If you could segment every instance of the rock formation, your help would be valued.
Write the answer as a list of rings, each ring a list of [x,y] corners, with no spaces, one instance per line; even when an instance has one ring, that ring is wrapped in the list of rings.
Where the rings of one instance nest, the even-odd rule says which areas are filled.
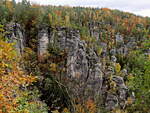
[[[18,55],[21,55],[23,52],[23,50],[25,46],[25,35],[23,30],[20,25],[20,24],[15,23],[11,22],[12,23],[7,24],[6,28],[7,32],[8,33],[6,37],[8,40],[8,42],[12,42],[16,44],[14,45],[18,53]]]
[[[98,106],[103,104],[108,110],[111,110],[118,107],[124,108],[126,104],[125,104],[128,94],[128,89],[125,84],[124,82],[124,78],[123,77],[127,75],[127,70],[125,69],[121,70],[122,76],[117,76],[115,71],[114,70],[114,66],[117,62],[118,58],[117,60],[116,55],[118,54],[126,56],[130,50],[136,48],[137,43],[130,38],[129,38],[128,42],[125,43],[124,38],[119,34],[115,35],[116,46],[110,49],[108,49],[107,43],[103,42],[100,42],[98,40],[100,36],[98,32],[91,29],[91,35],[96,38],[96,41],[99,42],[99,45],[103,50],[100,56],[96,52],[94,47],[88,47],[88,43],[86,41],[82,40],[81,39],[79,30],[71,29],[72,28],[58,27],[54,29],[53,29],[43,25],[39,29],[37,37],[38,37],[38,52],[38,56],[43,57],[48,51],[49,45],[55,47],[55,46],[61,50],[67,50],[67,56],[66,63],[67,69],[65,76],[70,79],[70,83],[67,84],[69,91],[73,92],[73,96],[83,102],[88,99],[92,99],[98,102]],[[23,52],[23,50],[25,46],[25,37],[24,32],[21,28],[19,24],[13,23],[11,23],[6,26],[8,32],[7,39],[8,37],[8,42],[15,42],[15,46],[20,56]],[[115,85],[115,91],[111,91],[112,88],[113,90],[113,85]],[[110,65],[106,65],[109,61]],[[111,80],[108,78],[112,78]],[[149,52],[146,53],[149,54]]]
[[[107,54],[101,58],[101,57],[97,55],[93,48],[91,48],[87,47],[87,43],[83,40],[81,40],[79,31],[77,30],[67,28],[59,27],[54,30],[45,28],[41,29],[40,29],[38,37],[39,37],[39,45],[38,50],[40,55],[44,54],[48,48],[48,44],[59,47],[62,50],[67,50],[67,71],[66,76],[71,79],[72,82],[68,85],[68,86],[73,93],[75,97],[79,98],[84,101],[85,100],[90,98],[95,100],[98,102],[102,101],[100,100],[96,100],[102,97],[104,98],[102,99],[106,101],[105,105],[107,109],[111,110],[118,106],[123,107],[125,106],[125,102],[127,97],[127,88],[124,83],[124,81],[122,77],[116,76],[114,72],[109,70],[104,61],[101,59],[109,56],[105,56],[110,52],[104,47],[108,46],[104,43],[101,43],[102,46],[104,46],[103,53]],[[113,93],[109,92],[109,85],[107,82],[109,81],[107,76],[109,76],[112,75],[112,80],[116,85],[117,92]],[[121,52],[118,51],[124,47],[121,48],[117,49],[116,48],[111,50],[110,53],[112,54],[110,62],[115,63],[118,59],[114,56],[117,54],[116,52],[123,54],[121,53],[125,54],[123,50],[120,50]],[[117,43],[121,43],[123,42],[123,38],[117,34],[116,39]],[[113,65],[109,67],[113,69]]]

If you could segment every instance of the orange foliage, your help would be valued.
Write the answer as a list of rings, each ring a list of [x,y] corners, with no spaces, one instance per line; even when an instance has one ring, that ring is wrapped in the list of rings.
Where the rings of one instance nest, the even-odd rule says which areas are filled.
[[[96,113],[96,105],[92,99],[88,99],[87,103],[86,101],[86,106],[89,112],[90,113]]]
[[[37,8],[41,7],[41,5],[34,3],[33,5],[32,3],[32,8]]]
[[[62,12],[57,10],[56,12],[55,10],[55,14],[58,16],[62,16],[61,15]]]
[[[80,104],[75,105],[76,111],[75,113],[96,113],[97,111],[96,105],[94,101],[92,99],[88,99],[85,103],[84,105]]]
[[[100,8],[104,11],[112,11],[108,8]]]
[[[5,41],[0,40],[0,113],[2,113],[5,108],[5,111],[9,112],[17,107],[16,101],[15,99],[20,95],[16,92],[18,91],[20,86],[25,87],[29,85],[31,83],[36,80],[36,78],[31,76],[32,75],[25,75],[25,74],[22,69],[18,67],[18,61],[19,61],[16,54],[15,53],[15,49],[13,48],[13,44],[4,42]]]

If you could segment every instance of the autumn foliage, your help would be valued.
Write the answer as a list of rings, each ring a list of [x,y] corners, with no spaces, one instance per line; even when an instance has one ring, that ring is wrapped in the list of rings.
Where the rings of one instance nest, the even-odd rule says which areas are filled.
[[[12,43],[8,43],[2,40],[0,40],[0,113],[4,112],[5,113],[13,111],[17,108],[18,105],[16,100],[21,96],[19,92],[23,92],[24,91],[20,90],[21,87],[25,88],[30,84],[36,80],[36,78],[30,75],[26,75],[24,71],[18,66],[18,62],[19,60],[15,50]]]
[[[90,52],[91,49],[94,49],[94,53],[100,58],[100,62],[105,65],[103,71],[105,79],[105,71],[109,66],[112,67],[111,71],[117,76],[125,77],[126,84],[129,88],[129,92],[131,90],[135,92],[135,100],[128,97],[125,103],[128,106],[123,110],[119,108],[112,111],[114,113],[131,113],[149,113],[150,103],[150,58],[150,54],[145,52],[150,50],[150,18],[138,16],[127,12],[123,12],[106,8],[85,8],[81,7],[55,6],[43,6],[36,4],[31,4],[27,0],[23,0],[19,3],[16,3],[15,0],[0,0],[0,113],[48,113],[46,112],[40,111],[42,104],[40,104],[42,99],[52,113],[58,113],[64,111],[61,113],[70,113],[72,109],[76,110],[75,113],[97,113],[99,109],[104,113],[101,109],[101,105],[97,105],[97,101],[101,100],[92,99],[74,102],[74,97],[71,97],[72,93],[67,90],[67,85],[73,85],[72,80],[69,84],[69,78],[66,78],[67,68],[67,63],[68,55],[67,50],[62,50],[54,44],[48,46],[48,53],[37,57],[38,45],[37,35],[42,24],[43,25],[49,28],[49,34],[54,33],[54,38],[57,39],[57,28],[59,31],[59,27],[79,30],[81,39],[87,44],[86,49],[87,49],[86,53]],[[10,34],[2,28],[11,22],[16,23],[20,25],[25,34],[26,42],[24,52],[20,59],[17,54],[13,43],[8,43],[9,38],[5,39],[5,34]],[[135,50],[129,50],[129,54],[125,56],[118,51],[121,45],[121,49],[131,45],[132,39],[137,45]],[[111,73],[108,78],[107,85],[111,92],[117,93],[117,84],[112,79]],[[33,99],[29,99],[29,95],[34,97],[34,91],[27,91],[34,81],[38,84],[32,86],[36,91],[39,87],[42,96],[36,97]],[[118,44],[115,38],[118,33],[123,37],[124,44]],[[115,56],[117,59],[116,63],[111,63],[111,49],[115,49]],[[36,82],[38,75],[42,78],[40,82]],[[127,75],[122,73],[124,68],[127,70]],[[101,43],[105,43],[107,47],[101,47]],[[76,77],[80,78],[81,74],[77,72]],[[106,58],[104,49],[107,49]],[[67,36],[68,33],[63,33]],[[59,43],[59,40],[55,41]],[[21,61],[22,65],[19,65]]]

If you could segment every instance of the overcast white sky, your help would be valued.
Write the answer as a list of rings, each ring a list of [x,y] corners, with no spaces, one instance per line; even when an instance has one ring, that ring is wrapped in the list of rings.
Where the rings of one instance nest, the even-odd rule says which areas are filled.
[[[124,11],[126,11],[134,13],[138,15],[145,16],[149,16],[150,18],[150,0],[29,0],[32,2],[42,4],[49,5],[47,4],[54,5],[61,5],[78,6],[99,7],[99,8],[104,7],[110,8],[113,9],[118,9]],[[22,1],[20,0],[15,0],[18,1]]]

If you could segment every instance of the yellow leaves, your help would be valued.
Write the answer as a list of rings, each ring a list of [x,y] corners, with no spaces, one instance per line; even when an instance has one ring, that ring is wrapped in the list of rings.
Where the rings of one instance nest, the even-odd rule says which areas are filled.
[[[25,113],[30,113],[29,110],[26,109],[22,112]]]
[[[86,113],[83,106],[80,104],[76,105],[75,104],[76,112],[74,113]]]
[[[48,16],[50,24],[52,24],[53,17],[49,12]]]
[[[31,48],[27,48],[27,46],[24,50],[26,55],[27,54],[32,55],[33,54],[33,50]]]
[[[13,6],[12,1],[8,1],[8,0],[6,1],[6,5],[11,12],[12,12],[13,8]]]
[[[127,113],[127,111],[124,111],[120,109],[115,109],[114,108],[113,113]]]
[[[3,99],[3,94],[0,94],[0,101],[4,100]]]
[[[119,73],[121,69],[121,67],[119,63],[116,63],[115,65],[115,69],[117,73]]]
[[[131,73],[130,75],[129,73],[128,78],[130,80],[134,79],[134,77]]]
[[[14,58],[16,57],[15,50],[12,46],[13,46],[13,43],[7,43],[1,40],[0,41],[0,58],[2,58],[4,62],[6,60],[9,62],[11,62],[13,59]]]
[[[25,75],[25,74],[18,66],[18,61],[19,61],[16,54],[15,50],[12,43],[7,43],[1,40],[0,41],[0,108],[1,110],[4,106],[5,107],[7,112],[9,112],[14,109],[15,109],[16,106],[15,101],[19,94],[17,94],[17,90],[19,90],[20,85],[26,86],[35,81],[36,81],[36,78],[31,75]],[[27,111],[23,113],[28,113]],[[17,96],[14,96],[15,95]]]
[[[128,105],[133,103],[133,99],[130,97],[128,97],[126,103]]]
[[[115,92],[116,88],[117,84],[113,81],[112,82],[111,80],[110,85]]]
[[[27,77],[29,78],[28,79],[29,83],[31,83],[37,81],[37,77],[36,77],[32,75],[31,75]]]
[[[121,110],[120,109],[116,109],[115,111],[114,109],[114,113],[121,113]]]
[[[66,108],[65,107],[62,113],[70,113],[68,109]]]
[[[100,56],[103,50],[101,47],[97,47],[97,54]]]
[[[4,29],[0,28],[0,32],[4,32]]]
[[[50,70],[54,72],[58,71],[57,70],[57,65],[55,63],[51,63],[53,64],[50,64]]]
[[[150,55],[149,53],[148,58],[150,61]]]
[[[53,111],[51,112],[53,113],[61,113],[57,110]]]
[[[65,22],[66,26],[69,25],[70,21],[70,18],[67,14],[65,17]]]
[[[20,78],[18,78],[18,84],[27,86],[33,82],[34,82],[38,79],[36,77],[32,76],[28,76],[24,75],[26,76],[20,76]],[[16,82],[17,82],[17,81],[16,80]]]
[[[5,25],[1,25],[0,23],[0,28],[3,28],[4,26]]]

